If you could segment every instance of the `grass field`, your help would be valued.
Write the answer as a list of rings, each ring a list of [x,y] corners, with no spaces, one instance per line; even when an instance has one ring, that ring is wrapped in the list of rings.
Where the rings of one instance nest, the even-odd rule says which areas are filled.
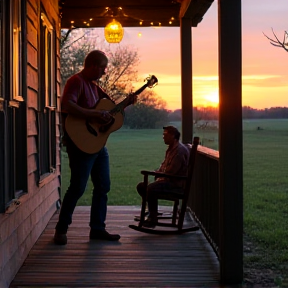
[[[285,273],[286,281],[288,280],[288,177],[288,153],[287,149],[288,137],[288,120],[269,120],[255,121],[245,121],[243,129],[243,153],[244,163],[243,167],[244,193],[244,229],[248,242],[251,240],[258,246],[254,249],[245,254],[245,262],[247,266],[253,267],[256,262],[267,268],[273,268],[281,270]],[[260,127],[259,131],[256,127]]]
[[[243,170],[244,192],[244,238],[246,250],[244,260],[246,267],[253,267],[275,269],[280,270],[283,276],[288,271],[288,165],[288,153],[287,149],[288,137],[288,119],[283,120],[243,120]],[[109,205],[140,205],[140,199],[134,187],[142,180],[140,169],[156,169],[164,158],[166,147],[163,142],[162,135],[162,129],[148,130],[131,130],[122,128],[110,135],[107,145],[110,154],[111,180],[112,184],[108,202]],[[201,127],[195,130],[195,135],[199,136],[203,145],[218,150],[218,133],[217,126],[213,125],[205,128]],[[62,195],[66,191],[69,179],[69,173],[67,155],[62,153]],[[91,183],[88,184],[87,190],[77,205],[90,205],[91,197]],[[172,123],[180,128],[179,123]],[[277,283],[281,284],[281,276]]]

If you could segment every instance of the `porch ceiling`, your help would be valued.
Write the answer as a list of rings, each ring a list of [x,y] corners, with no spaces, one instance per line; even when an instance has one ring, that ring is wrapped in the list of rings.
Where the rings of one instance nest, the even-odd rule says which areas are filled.
[[[193,27],[196,27],[202,19],[204,15],[211,5],[214,0],[103,0],[99,1],[95,0],[63,0],[59,2],[62,28],[70,28],[73,26],[78,28],[97,27],[104,27],[111,21],[113,17],[125,27],[137,27],[142,26],[146,27],[155,26],[172,26],[176,27],[180,26],[180,17],[190,18]],[[119,9],[120,6],[123,10]]]

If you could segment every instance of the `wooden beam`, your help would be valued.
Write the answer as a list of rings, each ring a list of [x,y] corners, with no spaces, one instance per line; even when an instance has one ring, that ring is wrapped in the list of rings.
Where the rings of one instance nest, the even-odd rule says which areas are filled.
[[[220,94],[219,101],[219,152],[220,156],[219,173],[220,207],[220,240],[221,281],[226,284],[238,284],[242,282],[243,278],[243,165],[242,122],[242,82],[241,84],[242,72],[241,29],[241,0],[218,0],[219,45],[219,90]]]
[[[191,26],[193,27],[197,27],[197,26],[202,20],[205,14],[213,2],[215,0],[182,0],[179,14],[179,18],[190,18],[191,20]]]
[[[192,87],[192,37],[191,18],[182,18],[180,22],[181,59],[181,88],[182,110],[182,143],[192,143],[193,133],[193,118]]]
[[[180,11],[179,13],[179,17],[180,19],[186,17],[189,12],[190,14],[189,6],[190,8],[191,0],[183,0],[181,3]]]

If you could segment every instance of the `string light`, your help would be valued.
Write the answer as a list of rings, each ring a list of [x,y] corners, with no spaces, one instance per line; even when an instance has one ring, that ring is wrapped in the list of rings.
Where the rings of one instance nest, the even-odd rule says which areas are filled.
[[[120,43],[123,38],[124,34],[124,30],[120,22],[119,22],[114,19],[120,16],[125,17],[130,17],[123,12],[123,8],[122,7],[118,7],[116,12],[115,8],[105,7],[105,12],[101,14],[102,17],[105,16],[113,17],[113,19],[109,24],[108,23],[104,29],[104,34],[105,38],[108,43]],[[82,23],[86,26],[93,26],[91,22],[93,21],[95,17],[93,18],[89,18],[89,22],[87,21],[83,21]],[[162,26],[162,22],[150,22],[150,26]],[[173,25],[175,18],[171,16],[169,22],[168,20],[169,25]],[[143,26],[145,20],[141,19],[138,19],[139,26]],[[72,19],[71,23],[71,27],[74,27],[75,20],[74,22]],[[140,33],[139,38],[143,35]]]

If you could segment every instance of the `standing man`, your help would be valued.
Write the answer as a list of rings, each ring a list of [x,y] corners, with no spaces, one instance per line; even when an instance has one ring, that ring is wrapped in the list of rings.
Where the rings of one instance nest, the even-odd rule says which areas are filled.
[[[108,233],[105,228],[105,224],[107,209],[107,194],[110,189],[109,155],[105,146],[98,152],[93,154],[89,154],[82,151],[76,146],[68,135],[65,130],[65,120],[68,114],[87,120],[92,120],[104,125],[114,119],[108,111],[98,111],[94,109],[99,101],[104,98],[112,99],[93,81],[99,80],[104,74],[108,63],[108,59],[104,52],[95,49],[86,56],[84,64],[84,69],[67,80],[62,97],[61,102],[64,136],[64,145],[66,145],[71,173],[70,185],[66,192],[62,203],[58,222],[55,228],[54,243],[58,245],[63,245],[67,244],[67,231],[69,226],[72,222],[72,216],[78,200],[83,195],[90,175],[94,187],[93,191],[90,218],[90,239],[98,239],[116,241],[120,240],[120,235]],[[134,104],[136,100],[135,96],[130,104]]]
[[[180,133],[176,127],[172,126],[163,127],[163,137],[164,143],[169,146],[166,151],[165,158],[161,165],[155,172],[162,172],[168,174],[184,176],[187,175],[189,156],[190,153],[188,148],[183,144],[179,141],[180,137]],[[147,186],[147,197],[148,207],[149,213],[147,219],[144,221],[143,226],[146,227],[154,228],[157,223],[158,205],[158,197],[163,193],[163,189],[166,194],[171,192],[171,194],[178,193],[180,187],[184,186],[183,180],[174,180],[162,177],[158,178]],[[141,197],[146,192],[144,188],[144,183],[140,182],[137,186],[137,191]]]

